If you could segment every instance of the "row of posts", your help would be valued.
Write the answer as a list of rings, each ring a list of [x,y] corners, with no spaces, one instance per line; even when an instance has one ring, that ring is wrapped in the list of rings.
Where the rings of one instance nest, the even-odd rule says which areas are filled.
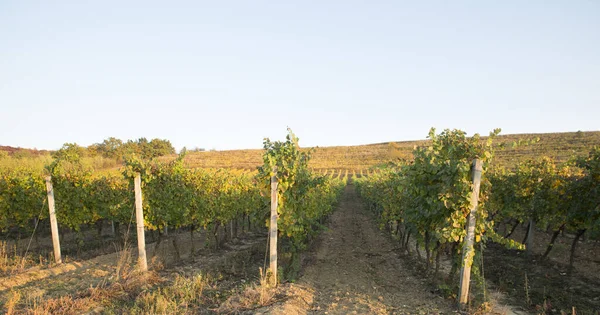
[[[471,208],[467,223],[467,234],[463,250],[463,262],[461,270],[460,279],[459,301],[461,308],[467,307],[471,269],[474,253],[474,238],[482,169],[482,165],[481,160],[477,159],[473,161],[472,171],[473,175],[473,192],[471,198]],[[277,169],[274,167],[271,179],[271,205],[269,234],[270,262],[269,266],[272,284],[277,286],[277,244],[278,194],[277,190],[278,188]],[[147,271],[148,268],[147,263],[145,245],[144,221],[141,182],[141,175],[137,173],[134,179],[137,238],[138,242],[138,263],[141,271]],[[54,194],[52,185],[51,176],[46,176],[46,185],[50,217],[51,230],[52,236],[55,260],[57,264],[62,263],[59,238],[58,227],[55,212]]]
[[[141,177],[139,173],[134,178],[135,203],[138,246],[138,260],[140,271],[147,271],[148,268],[147,263],[145,245],[144,222],[142,197],[141,182]],[[51,176],[47,176],[45,179],[46,185],[47,195],[49,210],[49,215],[54,254],[56,264],[61,264],[62,262],[60,243],[59,237],[58,226],[56,218],[54,194]]]
[[[143,211],[143,204],[141,184],[141,177],[139,173],[134,178],[135,207],[136,213],[136,223],[138,247],[138,264],[141,271],[147,271],[148,269],[145,246],[144,220]],[[275,285],[277,277],[277,216],[277,191],[278,183],[275,168],[271,181],[271,206],[270,242],[270,269]],[[45,179],[49,209],[49,215],[55,260],[56,264],[61,264],[62,261],[58,227],[55,210],[55,204],[53,187],[51,177],[48,175]]]

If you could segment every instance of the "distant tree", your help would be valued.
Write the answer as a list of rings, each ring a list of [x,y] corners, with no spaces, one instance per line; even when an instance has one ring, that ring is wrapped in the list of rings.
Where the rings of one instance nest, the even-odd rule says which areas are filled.
[[[124,156],[130,156],[135,154],[136,155],[141,156],[142,154],[137,142],[132,140],[128,140],[127,142],[123,144],[121,154]]]
[[[141,147],[144,147],[149,144],[149,140],[148,142],[147,138],[143,137],[137,140],[137,144]]]
[[[144,159],[149,159],[157,157],[175,153],[175,149],[169,140],[157,139],[153,139],[150,141],[143,137],[144,138],[140,138],[136,141],[129,140],[121,146],[121,156],[129,156],[134,154]]]
[[[101,143],[100,148],[101,151],[103,156],[110,158],[120,158],[122,154],[123,141],[119,139],[112,137],[108,137],[110,138],[106,139]]]
[[[175,153],[175,149],[169,140],[163,139],[152,139],[148,145],[149,147],[149,151],[147,157],[151,157],[149,158],[167,155]]]
[[[80,161],[82,157],[84,157],[86,152],[85,148],[80,146],[75,143],[64,143],[60,150],[53,152],[52,156],[54,159],[63,161],[76,162]]]
[[[87,149],[91,155],[100,155],[109,158],[121,159],[127,156],[136,155],[144,159],[149,159],[175,153],[175,150],[170,141],[161,139],[153,139],[149,142],[145,136],[134,141],[132,139],[125,142],[114,137],[110,137],[101,143],[97,143],[90,146]]]
[[[87,153],[92,156],[99,155],[107,158],[111,158],[118,159],[122,158],[123,148],[123,141],[114,137],[109,137],[102,142],[93,144],[87,147]]]
[[[148,159],[154,157],[152,153],[152,147],[149,141],[144,137],[137,139],[138,152],[140,152],[140,154],[144,159]]]
[[[101,153],[100,143],[95,143],[93,144],[88,146],[86,149],[89,156],[103,156],[102,151]]]

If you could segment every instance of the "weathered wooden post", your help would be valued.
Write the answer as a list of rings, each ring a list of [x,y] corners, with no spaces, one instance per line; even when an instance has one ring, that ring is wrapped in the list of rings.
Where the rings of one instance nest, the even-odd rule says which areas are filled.
[[[471,206],[470,213],[467,220],[467,234],[464,245],[463,250],[460,284],[459,301],[461,309],[465,309],[467,305],[470,282],[471,268],[475,252],[474,246],[475,229],[481,178],[482,170],[482,162],[478,159],[474,159],[472,170],[473,176],[473,189],[471,199]]]
[[[276,166],[273,170],[273,174],[271,178],[271,206],[270,229],[269,233],[270,237],[270,268],[272,280],[272,284],[276,286],[277,284],[277,236],[278,230],[277,226],[278,212],[278,188],[277,169]]]
[[[49,215],[51,228],[51,232],[54,252],[55,261],[58,265],[62,263],[61,252],[58,228],[55,211],[55,203],[54,196],[53,187],[51,179],[51,176],[46,176],[45,180],[46,184],[48,204],[49,208]]]
[[[145,244],[145,240],[143,208],[142,196],[141,183],[141,175],[137,173],[134,179],[135,201],[136,213],[136,222],[138,245],[138,261],[140,270],[144,272],[148,270],[146,255]]]

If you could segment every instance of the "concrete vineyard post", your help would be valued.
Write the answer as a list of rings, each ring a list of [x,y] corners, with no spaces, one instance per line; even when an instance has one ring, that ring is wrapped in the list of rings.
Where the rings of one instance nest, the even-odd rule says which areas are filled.
[[[47,196],[49,209],[49,216],[51,228],[51,232],[54,252],[55,262],[60,265],[62,262],[60,245],[58,228],[55,211],[55,204],[53,188],[51,178],[51,176],[47,176],[45,179],[47,192]]]
[[[270,229],[269,233],[270,237],[270,263],[269,267],[271,272],[272,280],[273,285],[277,285],[277,234],[278,230],[277,225],[278,211],[277,213],[278,205],[278,187],[277,170],[275,167],[273,170],[273,174],[271,178],[271,206]]]
[[[478,159],[474,159],[472,171],[473,173],[473,189],[471,199],[471,205],[470,213],[467,220],[467,233],[463,249],[462,265],[460,279],[460,284],[459,301],[461,309],[465,309],[467,305],[470,282],[471,268],[475,251],[474,250],[474,246],[475,228],[481,179],[482,169],[482,162]]]
[[[144,219],[143,210],[142,196],[141,183],[141,176],[138,172],[134,179],[135,198],[136,218],[136,222],[138,245],[138,260],[139,266],[141,271],[148,271],[147,263],[145,245]]]

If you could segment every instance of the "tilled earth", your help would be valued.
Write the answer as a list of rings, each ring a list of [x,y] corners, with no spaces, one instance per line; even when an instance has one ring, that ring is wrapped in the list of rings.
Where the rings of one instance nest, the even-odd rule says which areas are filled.
[[[320,235],[313,263],[306,267],[303,275],[296,284],[290,285],[295,297],[280,305],[264,310],[264,313],[283,314],[303,314],[307,313],[324,314],[442,314],[455,313],[456,309],[451,302],[431,292],[424,279],[410,270],[398,256],[398,251],[389,238],[378,229],[373,217],[360,201],[353,185],[348,185],[345,189],[341,202],[336,211],[331,216],[329,228]]]

